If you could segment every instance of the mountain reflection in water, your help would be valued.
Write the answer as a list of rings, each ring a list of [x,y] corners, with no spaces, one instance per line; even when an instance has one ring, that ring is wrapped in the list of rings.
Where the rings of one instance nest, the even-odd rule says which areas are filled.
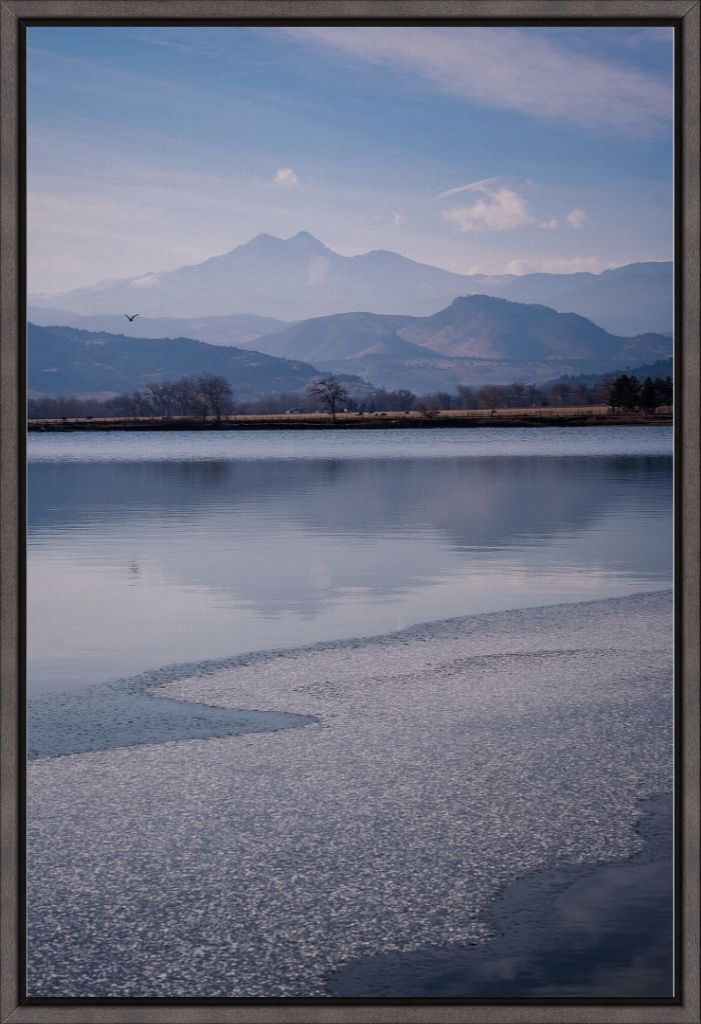
[[[301,458],[66,461],[60,459],[29,462],[29,677],[32,690],[69,689],[171,663],[354,636],[379,634],[424,621],[506,608],[609,597],[668,586],[671,578],[672,455],[651,454],[471,457],[469,453],[440,457],[343,457],[342,445],[337,455]],[[60,435],[41,444],[64,441]]]

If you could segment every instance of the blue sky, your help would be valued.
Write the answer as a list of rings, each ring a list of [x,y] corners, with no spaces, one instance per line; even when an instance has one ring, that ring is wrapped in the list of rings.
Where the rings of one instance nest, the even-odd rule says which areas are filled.
[[[383,248],[462,273],[598,270],[634,261],[672,259],[672,81],[672,28],[374,27],[141,27],[32,27],[28,33],[28,242],[30,292],[52,292],[117,278],[167,270],[223,253],[264,231],[284,237],[305,229],[343,255]]]

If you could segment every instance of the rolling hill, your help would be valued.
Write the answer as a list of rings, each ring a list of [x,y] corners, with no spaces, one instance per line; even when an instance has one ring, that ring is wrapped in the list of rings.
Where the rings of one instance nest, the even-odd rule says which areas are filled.
[[[379,386],[417,391],[454,389],[457,384],[504,383],[519,380],[538,383],[562,374],[603,372],[670,356],[673,342],[668,336],[647,334],[629,338],[612,335],[580,315],[559,313],[545,306],[517,303],[482,295],[458,298],[440,312],[426,318],[389,316],[367,313],[348,313],[304,321],[256,341],[256,347],[269,354],[307,360],[325,371],[356,374]]]
[[[453,391],[458,384],[543,382],[559,376],[606,372],[670,357],[673,343],[668,336],[649,334],[629,338],[610,334],[580,315],[560,313],[541,305],[519,303],[477,294],[460,298],[431,316],[419,317],[353,312],[302,321],[248,342],[248,347],[214,346],[188,337],[164,338],[132,337],[68,327],[29,325],[29,381],[32,392],[46,394],[117,392],[143,387],[148,381],[209,372],[225,375],[241,400],[268,392],[300,392],[319,371],[367,381],[378,387],[409,389],[418,393],[436,390]]]
[[[252,343],[259,337],[282,330],[288,326],[287,322],[271,318],[245,314],[238,314],[187,319],[167,317],[151,318],[140,316],[130,323],[123,314],[78,314],[49,307],[28,306],[28,320],[37,325],[74,327],[89,331],[107,332],[133,338],[193,338],[213,345],[255,347]]]
[[[45,327],[29,323],[28,335],[28,384],[30,395],[69,394],[115,394],[140,389],[150,382],[175,379],[183,376],[213,373],[228,378],[237,399],[246,400],[271,392],[299,392],[319,373],[314,367],[304,362],[277,358],[261,353],[237,348],[214,346],[189,338],[165,339],[135,338],[63,327]]]

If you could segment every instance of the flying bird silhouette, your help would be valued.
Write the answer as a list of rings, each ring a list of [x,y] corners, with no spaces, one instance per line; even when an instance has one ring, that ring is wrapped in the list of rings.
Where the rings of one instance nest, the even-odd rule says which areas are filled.
[[[131,315],[124,313],[125,317],[130,321],[128,322],[133,322],[140,314],[138,313]]]

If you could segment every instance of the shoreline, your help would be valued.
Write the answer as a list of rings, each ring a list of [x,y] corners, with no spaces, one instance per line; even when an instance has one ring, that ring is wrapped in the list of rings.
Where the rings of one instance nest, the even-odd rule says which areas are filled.
[[[249,431],[253,430],[296,431],[333,431],[387,429],[466,429],[524,427],[530,428],[551,427],[673,426],[673,417],[668,415],[645,416],[638,414],[611,414],[579,410],[575,407],[567,410],[553,409],[513,413],[508,410],[497,410],[493,413],[482,412],[460,415],[449,411],[432,417],[399,413],[340,414],[334,423],[326,415],[308,414],[298,417],[290,415],[225,417],[220,421],[179,418],[141,417],[137,418],[77,418],[28,420],[28,432],[152,431],[161,432],[184,431]]]
[[[74,690],[48,691],[27,698],[27,761],[32,761],[171,742],[225,737],[303,727],[319,720],[313,715],[276,708],[231,707],[187,699],[182,681],[198,680],[206,686],[206,678],[224,672],[320,654],[351,655],[357,649],[384,648],[411,642],[412,638],[430,639],[432,635],[466,626],[473,631],[488,629],[493,622],[508,623],[526,613],[546,614],[569,608],[597,607],[605,603],[671,593],[668,586],[623,597],[602,598],[478,613],[418,623],[397,631],[347,638],[325,640],[303,645],[246,652],[221,658],[172,664]]]

